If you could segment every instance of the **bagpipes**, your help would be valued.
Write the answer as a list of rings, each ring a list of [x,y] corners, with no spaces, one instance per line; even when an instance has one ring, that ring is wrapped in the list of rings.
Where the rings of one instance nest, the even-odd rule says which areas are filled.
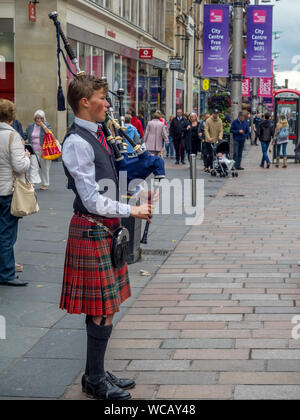
[[[101,123],[105,135],[108,143],[113,153],[115,164],[118,174],[126,172],[127,176],[127,189],[134,180],[144,180],[153,173],[157,190],[159,181],[165,177],[165,171],[164,162],[162,158],[150,154],[142,145],[137,143],[127,135],[126,131],[123,102],[125,92],[124,89],[120,89],[116,92],[108,91],[117,98],[119,102],[119,114],[121,123],[114,117],[114,110],[109,96],[106,98],[110,105],[109,111],[106,115],[111,122],[115,136],[105,123]],[[49,18],[53,21],[56,28],[57,44],[58,74],[59,84],[57,98],[58,96],[58,110],[65,110],[65,102],[61,85],[60,64],[60,54],[62,55],[66,65],[71,74],[75,77],[79,77],[85,74],[82,70],[81,72],[77,58],[73,51],[71,46],[61,28],[60,22],[58,20],[58,13],[55,11],[49,14]],[[60,44],[60,38],[62,39],[66,52],[71,61],[76,66],[76,75],[72,70],[69,65]],[[147,243],[147,239],[149,224],[147,221],[144,233],[141,243]],[[127,149],[127,145],[126,141],[131,145],[136,156],[128,156]],[[128,191],[129,195],[132,191]]]

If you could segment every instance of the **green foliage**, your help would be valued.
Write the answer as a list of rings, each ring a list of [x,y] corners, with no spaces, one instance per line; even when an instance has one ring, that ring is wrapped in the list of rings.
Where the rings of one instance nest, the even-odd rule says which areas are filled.
[[[231,101],[230,96],[226,93],[222,92],[220,93],[216,93],[212,95],[211,96],[208,100],[208,105],[210,113],[211,111],[212,113],[213,109],[218,109],[220,112],[225,113],[229,111],[231,105]]]

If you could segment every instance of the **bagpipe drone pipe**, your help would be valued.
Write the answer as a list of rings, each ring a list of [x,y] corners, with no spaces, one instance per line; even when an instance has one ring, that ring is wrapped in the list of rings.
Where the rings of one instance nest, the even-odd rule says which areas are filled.
[[[107,97],[110,107],[107,117],[111,121],[112,129],[111,131],[106,124],[101,122],[108,143],[113,153],[116,168],[119,174],[122,172],[127,172],[127,187],[135,180],[145,180],[153,173],[155,179],[158,180],[165,178],[165,171],[164,162],[162,158],[150,154],[142,145],[137,143],[127,135],[124,123],[124,119],[123,97],[125,92],[122,88],[116,92],[108,91],[113,95],[119,99],[119,108],[120,122],[115,118],[111,101],[109,97]],[[57,43],[58,75],[59,80],[58,95],[58,110],[65,110],[64,98],[61,85],[60,66],[60,54],[62,55],[68,69],[74,77],[82,77],[85,73],[80,70],[77,58],[73,51],[71,46],[61,28],[60,22],[58,20],[58,14],[56,11],[49,14],[49,18],[53,21],[56,27]],[[67,61],[64,53],[60,46],[60,37],[62,40],[66,51],[71,61],[76,66],[76,75],[71,69]],[[136,156],[128,156],[127,149],[127,145],[126,141],[131,145]]]
[[[127,177],[128,187],[134,180],[144,180],[150,176],[153,173],[155,179],[158,180],[165,178],[165,171],[164,162],[162,158],[150,154],[142,145],[137,143],[126,134],[126,127],[120,124],[118,120],[114,118],[113,110],[110,98],[108,96],[107,100],[110,104],[108,118],[111,122],[115,133],[115,137],[111,135],[111,133],[107,126],[103,123],[104,134],[105,132],[109,144],[114,140],[120,154],[116,153],[116,149],[113,145],[112,149],[114,150],[115,156],[116,168],[119,173],[123,172],[127,172]],[[119,101],[119,113],[121,117],[121,124],[123,124],[124,120],[122,109],[123,109],[123,100],[124,90],[119,88],[117,94],[110,91],[113,95],[117,96]],[[129,156],[127,152],[127,145],[126,141],[131,145],[136,156]]]

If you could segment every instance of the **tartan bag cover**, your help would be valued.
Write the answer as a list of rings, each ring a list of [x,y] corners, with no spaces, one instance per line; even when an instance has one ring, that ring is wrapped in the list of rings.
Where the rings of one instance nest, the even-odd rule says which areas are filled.
[[[63,281],[60,308],[72,314],[80,314],[82,313],[93,316],[107,316],[119,311],[121,303],[131,296],[131,292],[128,275],[127,263],[122,267],[118,269],[113,267],[110,254],[112,237],[104,229],[83,218],[75,214],[72,218],[70,224],[68,241],[66,250]],[[115,218],[111,219],[93,215],[92,217],[112,230],[120,226],[120,219]],[[89,232],[88,237],[83,237],[88,235],[84,232]]]

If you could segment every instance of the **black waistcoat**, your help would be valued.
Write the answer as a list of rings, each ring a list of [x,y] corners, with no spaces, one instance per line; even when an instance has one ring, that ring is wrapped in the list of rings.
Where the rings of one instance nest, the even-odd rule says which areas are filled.
[[[95,180],[97,183],[102,180],[109,180],[113,182],[115,186],[110,195],[110,189],[111,185],[103,185],[105,188],[99,191],[100,194],[105,194],[105,197],[109,197],[113,200],[119,201],[119,187],[118,176],[115,167],[113,157],[105,149],[94,135],[84,128],[81,127],[74,123],[69,129],[64,141],[72,134],[77,134],[93,147],[95,159],[94,158],[95,172]],[[84,214],[90,214],[84,206],[76,188],[74,179],[70,174],[67,168],[63,165],[65,173],[68,179],[68,186],[72,189],[76,196],[73,205],[74,211]]]

